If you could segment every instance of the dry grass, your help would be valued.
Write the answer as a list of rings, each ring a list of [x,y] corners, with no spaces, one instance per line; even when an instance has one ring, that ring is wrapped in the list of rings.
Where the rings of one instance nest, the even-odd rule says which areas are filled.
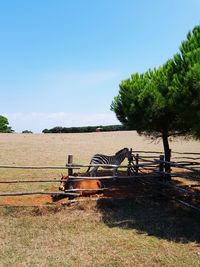
[[[83,266],[108,267],[131,266],[200,266],[200,240],[199,227],[200,219],[199,215],[172,205],[172,203],[152,201],[136,201],[130,200],[122,201],[104,200],[100,199],[97,203],[93,201],[77,204],[71,207],[57,207],[23,208],[1,207],[0,212],[0,244],[1,248],[0,259],[0,266]],[[123,147],[132,147],[136,150],[162,150],[162,144],[154,144],[140,137],[134,132],[113,132],[109,133],[70,134],[44,135],[0,134],[0,164],[35,165],[64,165],[68,154],[72,153],[76,163],[88,163],[92,155],[96,153],[103,153],[112,154]],[[4,170],[0,168],[0,179],[22,179],[55,178],[60,177],[60,171]],[[57,189],[57,184],[38,184],[0,185],[0,191],[33,190],[41,189],[46,190]],[[196,142],[185,142],[180,140],[171,143],[172,149],[178,151],[199,152],[200,144]],[[42,204],[40,195],[35,197],[20,197],[11,199],[19,204],[30,203]],[[0,197],[0,203],[5,201],[5,197]],[[44,202],[49,201],[48,196]]]
[[[94,203],[79,204],[78,206],[61,210],[50,208],[19,209],[5,208],[1,210],[1,237],[0,241],[1,249],[1,254],[0,258],[1,266],[95,266],[199,266],[200,262],[200,250],[198,244],[200,238],[198,230],[199,224],[199,218],[195,215],[171,206],[165,206],[164,204],[126,201],[104,202],[99,202],[95,208]]]
[[[140,136],[134,131],[125,131],[123,132],[110,132],[94,133],[72,134],[0,134],[0,145],[1,149],[0,154],[0,160],[1,164],[17,164],[46,165],[54,164],[63,165],[66,159],[68,154],[73,153],[75,162],[88,163],[90,157],[96,153],[112,154],[124,147],[131,147],[135,150],[144,150],[163,151],[162,141],[156,144],[150,140]],[[182,139],[176,139],[169,143],[173,151],[185,152],[200,152],[200,143],[196,141],[186,141]]]

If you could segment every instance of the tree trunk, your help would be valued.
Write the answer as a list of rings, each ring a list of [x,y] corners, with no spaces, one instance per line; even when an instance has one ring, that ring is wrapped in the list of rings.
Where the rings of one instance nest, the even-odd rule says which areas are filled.
[[[169,147],[168,136],[167,134],[163,134],[162,137],[164,149],[165,157],[165,161],[170,161],[171,157],[171,151]],[[165,172],[171,173],[170,172],[170,166],[169,164],[165,164]]]

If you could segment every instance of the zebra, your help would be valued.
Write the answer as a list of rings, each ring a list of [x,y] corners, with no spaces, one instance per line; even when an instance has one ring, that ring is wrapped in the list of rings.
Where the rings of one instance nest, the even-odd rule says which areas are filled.
[[[128,148],[124,148],[115,153],[115,155],[110,156],[101,154],[97,154],[93,156],[90,162],[91,165],[100,164],[104,164],[119,165],[123,162],[126,157],[129,161],[130,159],[131,161],[132,157],[131,153]],[[98,168],[100,167],[96,166],[90,171],[90,177],[91,176],[96,176]],[[117,170],[116,166],[113,171],[113,174],[116,175],[117,171]],[[88,169],[86,172],[89,172],[89,171],[91,167],[90,165]]]

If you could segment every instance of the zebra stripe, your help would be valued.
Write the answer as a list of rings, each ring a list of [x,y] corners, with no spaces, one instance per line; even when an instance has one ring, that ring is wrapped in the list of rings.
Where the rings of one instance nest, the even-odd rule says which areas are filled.
[[[93,156],[90,162],[91,165],[100,164],[104,164],[119,165],[123,162],[125,158],[131,159],[131,153],[128,148],[124,148],[120,150],[114,155],[110,156],[101,154],[97,154]],[[96,174],[98,167],[97,165],[97,167],[93,167],[93,168],[90,173],[92,177],[94,174]],[[91,167],[89,167],[87,171],[88,173]]]

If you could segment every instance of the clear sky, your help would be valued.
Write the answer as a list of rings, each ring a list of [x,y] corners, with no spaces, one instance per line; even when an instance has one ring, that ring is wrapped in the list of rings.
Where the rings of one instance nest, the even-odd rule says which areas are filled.
[[[77,126],[119,124],[110,108],[113,96],[117,95],[120,81],[129,77],[131,73],[142,72],[162,64],[176,53],[181,43],[186,37],[187,32],[200,22],[200,0],[0,0],[0,114],[7,117],[12,128],[17,132],[28,129],[40,133],[43,129],[58,126],[72,127]]]

